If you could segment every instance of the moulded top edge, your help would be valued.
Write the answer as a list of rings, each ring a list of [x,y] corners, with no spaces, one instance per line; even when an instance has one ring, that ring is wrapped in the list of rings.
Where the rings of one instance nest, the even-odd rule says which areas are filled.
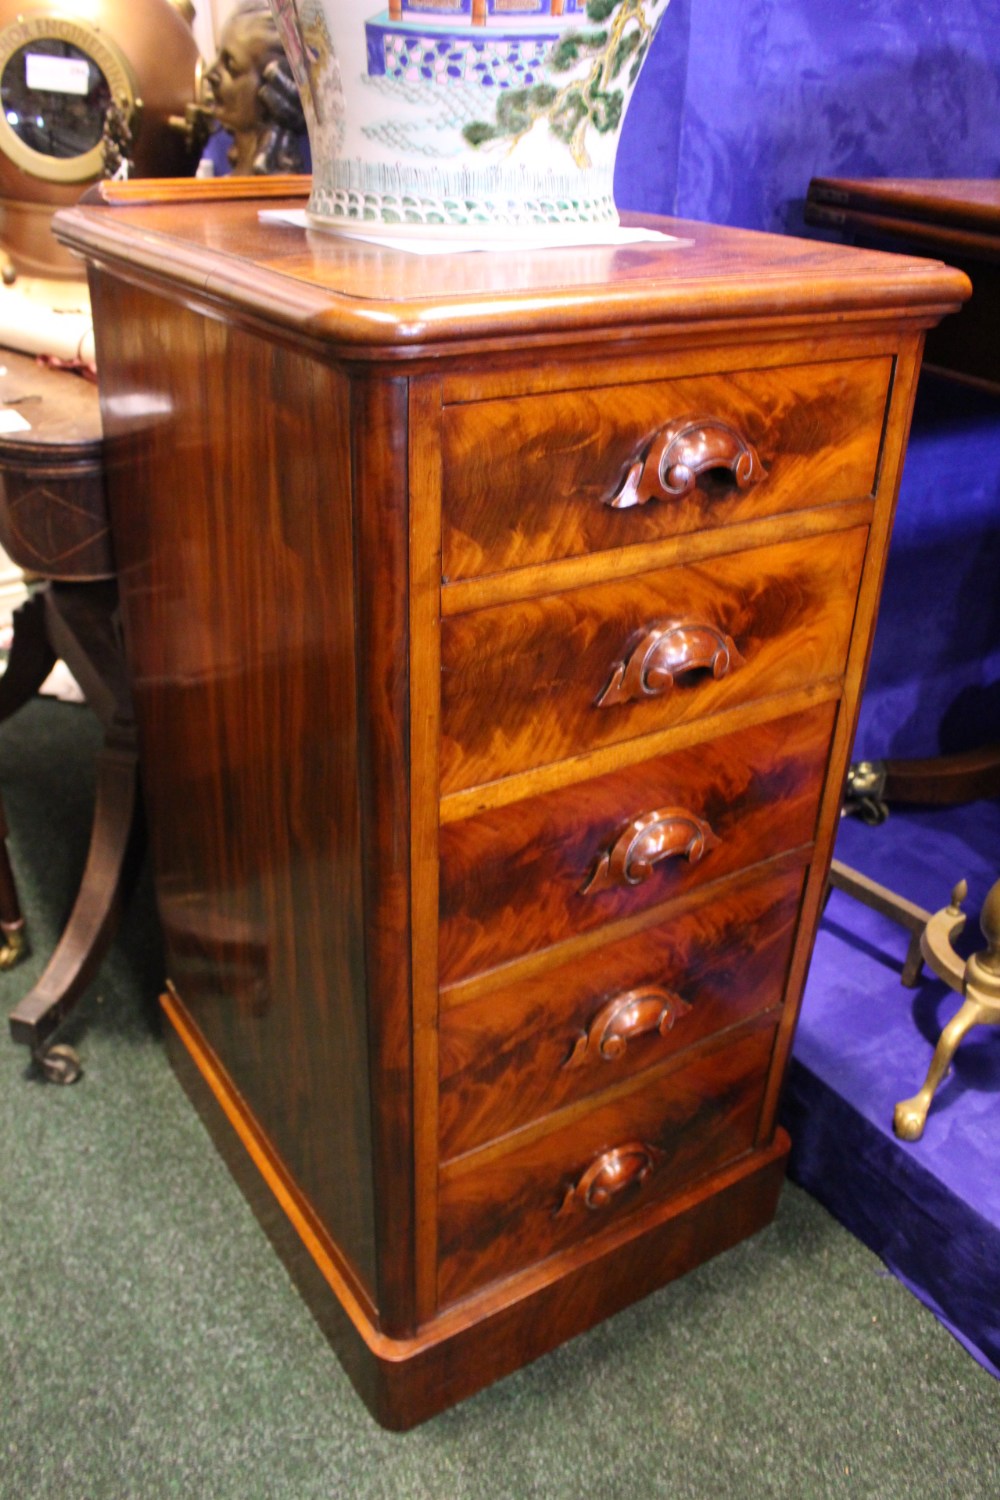
[[[127,268],[133,277],[194,292],[254,317],[335,344],[367,351],[445,346],[469,339],[527,337],[678,324],[742,322],[748,318],[839,317],[887,314],[925,326],[962,304],[972,288],[964,274],[935,261],[736,229],[634,215],[622,219],[662,229],[681,243],[539,249],[426,256],[260,219],[258,200],[243,197],[205,202],[197,199],[109,206],[85,204],[61,211],[54,220],[55,235],[69,248],[101,266]]]

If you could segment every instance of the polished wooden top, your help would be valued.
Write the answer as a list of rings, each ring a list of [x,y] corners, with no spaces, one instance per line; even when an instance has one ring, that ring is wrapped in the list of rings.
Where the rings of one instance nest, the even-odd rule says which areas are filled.
[[[675,240],[618,247],[510,249],[487,253],[419,254],[284,223],[261,222],[260,207],[304,208],[309,179],[284,179],[289,198],[275,199],[276,185],[268,182],[265,205],[245,196],[249,188],[196,182],[118,185],[57,216],[54,230],[65,244],[100,264],[189,289],[203,299],[349,350],[355,357],[392,351],[414,355],[445,352],[484,336],[508,345],[617,334],[624,324],[641,327],[746,326],[751,319],[801,323],[817,316],[857,317],[896,314],[929,324],[961,303],[970,290],[963,274],[930,262],[808,241],[668,219],[628,216],[627,222],[656,228]]]

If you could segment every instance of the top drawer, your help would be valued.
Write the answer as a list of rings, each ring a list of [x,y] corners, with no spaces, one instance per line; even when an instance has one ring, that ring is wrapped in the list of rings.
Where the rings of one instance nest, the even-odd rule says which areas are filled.
[[[880,357],[477,402],[446,408],[443,421],[443,574],[446,581],[642,543],[816,505],[862,498],[873,492],[892,360]],[[639,503],[616,508],[612,503],[640,473]]]

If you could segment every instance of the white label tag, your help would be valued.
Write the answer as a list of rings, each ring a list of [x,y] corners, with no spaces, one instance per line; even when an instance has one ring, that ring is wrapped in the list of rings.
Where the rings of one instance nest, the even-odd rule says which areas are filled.
[[[11,408],[0,408],[0,433],[11,433],[31,430],[31,423],[25,419],[21,413]]]
[[[30,90],[35,90],[85,96],[89,90],[89,64],[86,58],[69,58],[28,52],[25,59],[26,66],[25,75],[27,86]]]

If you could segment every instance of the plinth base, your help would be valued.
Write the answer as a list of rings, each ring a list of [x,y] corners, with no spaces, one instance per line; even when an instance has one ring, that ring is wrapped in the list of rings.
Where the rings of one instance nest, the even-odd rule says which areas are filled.
[[[162,998],[171,1061],[222,1155],[372,1415],[386,1428],[405,1431],[524,1365],[764,1227],[774,1217],[790,1144],[782,1131],[769,1148],[752,1153],[725,1172],[716,1174],[645,1220],[639,1232],[635,1223],[467,1299],[405,1339],[388,1337],[378,1327],[376,1317],[260,1130],[174,992]]]

